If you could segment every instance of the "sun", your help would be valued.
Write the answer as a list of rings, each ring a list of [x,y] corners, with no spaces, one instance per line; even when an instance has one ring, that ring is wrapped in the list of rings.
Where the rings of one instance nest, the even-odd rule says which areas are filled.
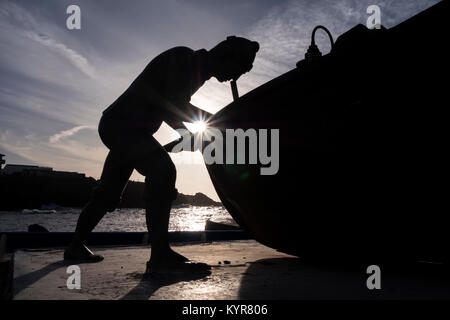
[[[205,121],[200,120],[190,123],[186,123],[186,127],[189,128],[187,129],[193,133],[198,133],[203,132],[207,129],[207,125]]]
[[[194,130],[197,132],[201,132],[205,131],[207,127],[206,122],[202,121],[197,121],[195,122],[194,123]]]

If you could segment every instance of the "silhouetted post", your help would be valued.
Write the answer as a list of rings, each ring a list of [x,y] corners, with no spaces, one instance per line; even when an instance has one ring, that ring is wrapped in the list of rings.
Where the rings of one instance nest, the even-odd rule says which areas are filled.
[[[0,174],[3,168],[3,164],[5,164],[4,156],[5,156],[4,154],[0,154]]]
[[[231,86],[233,98],[234,101],[236,101],[239,97],[236,81],[234,80],[231,81]]]
[[[0,239],[0,300],[12,300],[13,296],[13,281],[14,259],[14,254],[7,254],[6,249],[6,236],[7,235],[3,234]]]

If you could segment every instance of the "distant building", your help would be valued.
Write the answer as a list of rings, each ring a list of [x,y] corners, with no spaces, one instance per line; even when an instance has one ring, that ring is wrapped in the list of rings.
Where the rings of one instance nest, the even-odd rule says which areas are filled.
[[[50,173],[48,172],[53,172],[53,169],[49,167],[44,167],[29,165],[28,165],[7,164],[2,171],[3,174],[10,175],[14,174],[25,175],[44,175]]]
[[[28,165],[23,165],[7,164],[2,171],[2,174],[6,175],[29,176],[45,176],[55,178],[85,178],[85,174],[76,172],[56,171],[49,167],[44,167]]]
[[[31,165],[7,164],[1,170],[1,174],[7,175],[26,176],[45,176],[55,178],[85,178],[85,174],[80,173],[76,172],[58,171],[54,171],[52,167],[46,167]],[[0,169],[5,162],[6,161],[2,158],[6,155],[0,154]]]

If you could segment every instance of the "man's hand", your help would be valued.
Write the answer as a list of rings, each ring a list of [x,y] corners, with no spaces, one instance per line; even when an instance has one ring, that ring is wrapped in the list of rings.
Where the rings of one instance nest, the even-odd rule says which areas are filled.
[[[175,152],[186,151],[197,151],[193,148],[195,147],[191,144],[195,141],[195,134],[186,129],[186,133],[176,140],[173,141],[163,146],[164,149],[168,152],[174,152],[173,150],[175,146],[183,142],[184,139],[189,139],[187,140],[191,142],[190,145],[190,149],[188,150],[182,149]]]
[[[186,103],[183,110],[185,115],[182,117],[178,117],[172,113],[173,119],[168,119],[164,121],[171,127],[176,130],[182,128],[187,129],[183,122],[190,122],[190,123],[198,121],[202,121],[206,122],[214,115],[197,107],[189,103]]]

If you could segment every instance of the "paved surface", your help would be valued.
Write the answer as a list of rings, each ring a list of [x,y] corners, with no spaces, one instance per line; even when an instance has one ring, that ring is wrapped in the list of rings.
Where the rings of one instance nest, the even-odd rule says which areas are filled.
[[[14,299],[191,299],[387,299],[450,298],[450,277],[446,269],[442,265],[428,264],[417,264],[393,268],[381,268],[381,290],[368,290],[366,284],[367,277],[366,270],[367,266],[314,263],[275,251],[251,240],[180,245],[174,246],[175,250],[194,260],[206,262],[212,266],[211,274],[183,275],[157,277],[145,280],[141,278],[151,250],[147,247],[131,247],[95,248],[97,252],[105,256],[104,262],[89,264],[79,264],[81,271],[81,289],[67,289],[66,282],[69,275],[66,271],[69,265],[62,260],[62,250],[31,250],[15,252]]]

